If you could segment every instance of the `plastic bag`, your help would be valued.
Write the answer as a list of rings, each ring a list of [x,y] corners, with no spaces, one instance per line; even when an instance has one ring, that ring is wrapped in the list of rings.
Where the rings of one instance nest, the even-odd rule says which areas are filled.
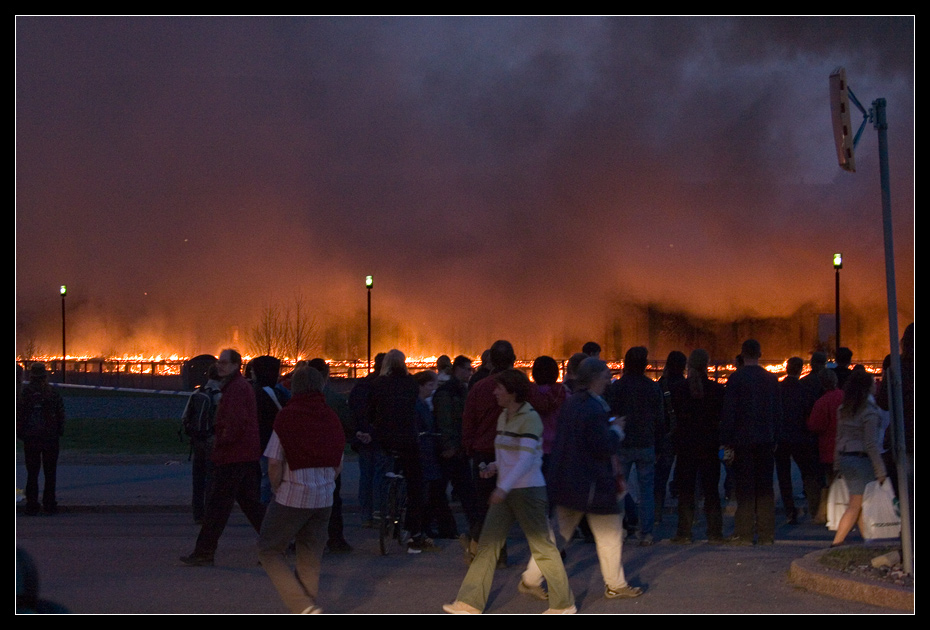
[[[827,497],[827,526],[829,530],[836,531],[838,527],[839,523],[849,504],[849,497],[848,488],[844,478],[840,476],[836,476],[829,489]]]
[[[900,516],[891,482],[886,478],[880,485],[878,481],[872,481],[866,485],[863,495],[862,520],[863,531],[861,533],[864,539],[870,540],[875,539],[896,538],[900,536],[901,525]]]

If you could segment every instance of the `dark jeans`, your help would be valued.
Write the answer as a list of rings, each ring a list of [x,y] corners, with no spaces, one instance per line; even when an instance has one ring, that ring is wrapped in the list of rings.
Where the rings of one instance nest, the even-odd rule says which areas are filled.
[[[333,498],[333,503],[328,522],[328,544],[339,544],[345,541],[343,532],[344,528],[341,494],[341,474],[336,477]]]
[[[735,447],[735,458],[733,463],[734,487],[737,503],[734,535],[751,541],[755,532],[760,542],[773,542],[775,530],[774,489],[773,483],[774,469],[774,443]]]
[[[488,501],[496,486],[497,481],[496,477],[485,479],[480,476],[481,464],[487,464],[496,460],[495,452],[481,452],[473,454],[472,461],[472,466],[475,494],[475,510],[476,522],[470,535],[473,540],[480,540],[480,535],[489,507]]]
[[[44,486],[42,504],[46,511],[52,512],[57,508],[56,491],[57,463],[59,455],[59,439],[42,439],[24,439],[24,461],[27,473],[25,492],[27,510],[35,511],[39,509],[38,493],[39,477],[40,471],[44,473]]]
[[[696,496],[696,487],[699,482],[704,498],[704,507],[707,523],[707,535],[709,539],[718,539],[722,537],[722,511],[718,487],[720,476],[720,463],[716,448],[703,452],[679,452],[676,461],[675,478],[678,491],[678,519],[677,536],[683,538],[691,538],[695,512]]]
[[[802,483],[810,514],[815,515],[818,510],[822,485],[820,480],[819,457],[816,444],[799,442],[783,442],[778,444],[775,454],[775,462],[780,493],[783,506],[789,519],[797,513],[794,501],[791,473],[791,459],[795,461],[801,474]]]
[[[652,535],[655,518],[655,472],[656,456],[654,447],[621,447],[620,452],[620,457],[625,479],[629,485],[632,468],[636,466],[639,494],[639,503],[636,508],[641,535]],[[625,506],[630,505],[626,501]]]
[[[260,500],[261,471],[258,461],[218,465],[215,465],[212,485],[208,502],[206,506],[203,524],[197,540],[194,555],[204,557],[213,557],[234,505],[237,502],[256,532],[260,531],[266,507]]]
[[[654,489],[656,520],[661,521],[667,494],[669,481],[673,467],[675,463],[675,453],[666,445],[661,448],[657,448],[656,453],[655,478]]]
[[[381,508],[384,479],[390,464],[390,459],[380,447],[372,445],[361,445],[358,450],[359,476],[359,494],[358,498],[362,521],[368,521],[372,519],[375,512],[379,512]]]
[[[439,458],[443,476],[442,487],[444,493],[447,485],[451,484],[453,493],[457,496],[460,502],[468,524],[469,535],[480,530],[480,523],[475,505],[475,490],[468,458],[463,455],[457,454],[449,458]]]
[[[192,476],[192,513],[194,521],[198,523],[202,522],[205,514],[205,507],[208,502],[208,493],[212,480],[213,464],[210,459],[213,443],[213,438],[208,440],[192,439],[191,444]]]
[[[450,539],[458,537],[457,525],[448,501],[447,492],[447,481],[443,478],[426,481],[427,491],[426,504],[424,514],[424,531],[430,531],[434,525],[436,535],[440,538]]]

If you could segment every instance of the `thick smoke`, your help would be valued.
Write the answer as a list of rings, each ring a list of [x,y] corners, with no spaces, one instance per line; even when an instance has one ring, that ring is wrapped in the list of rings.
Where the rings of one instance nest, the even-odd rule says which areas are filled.
[[[859,316],[864,357],[887,353],[883,253],[875,131],[868,126],[859,145],[855,175],[837,168],[829,116],[827,76],[843,64],[859,100],[888,99],[900,326],[913,320],[914,18],[40,18],[17,19],[17,350],[60,351],[59,284],[69,284],[69,354],[196,354],[243,340],[265,306],[305,295],[336,346],[350,353],[364,334],[365,274],[375,274],[376,350],[398,345],[409,354],[478,353],[497,337],[511,338],[524,354],[560,354],[567,339],[617,340],[612,331],[637,318],[616,305],[633,304],[704,321],[812,317],[833,311],[832,252],[843,251],[842,299]],[[621,334],[624,346],[649,342],[649,332]]]

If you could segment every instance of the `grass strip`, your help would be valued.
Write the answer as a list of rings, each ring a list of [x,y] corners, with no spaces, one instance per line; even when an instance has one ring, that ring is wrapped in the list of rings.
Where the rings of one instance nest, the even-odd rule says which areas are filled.
[[[169,419],[67,419],[65,426],[65,433],[60,442],[61,449],[89,454],[162,455],[187,456],[189,451],[189,443],[180,441],[178,436],[179,420]],[[22,453],[22,443],[17,440],[17,452]]]

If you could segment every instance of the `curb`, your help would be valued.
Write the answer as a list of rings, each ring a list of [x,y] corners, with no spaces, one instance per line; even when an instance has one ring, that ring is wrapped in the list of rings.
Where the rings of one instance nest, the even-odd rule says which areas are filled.
[[[71,505],[59,506],[56,514],[50,515],[42,511],[37,514],[31,515],[26,514],[24,506],[17,505],[16,513],[23,516],[41,518],[53,517],[62,514],[75,514],[130,513],[191,513],[191,506],[159,505],[108,504],[92,505],[79,505]],[[233,512],[239,509],[235,506]]]
[[[914,613],[914,593],[912,588],[890,584],[880,584],[873,581],[843,574],[825,567],[819,562],[820,557],[831,550],[827,548],[813,552],[792,562],[789,571],[789,581],[794,585],[835,598],[859,602]]]

